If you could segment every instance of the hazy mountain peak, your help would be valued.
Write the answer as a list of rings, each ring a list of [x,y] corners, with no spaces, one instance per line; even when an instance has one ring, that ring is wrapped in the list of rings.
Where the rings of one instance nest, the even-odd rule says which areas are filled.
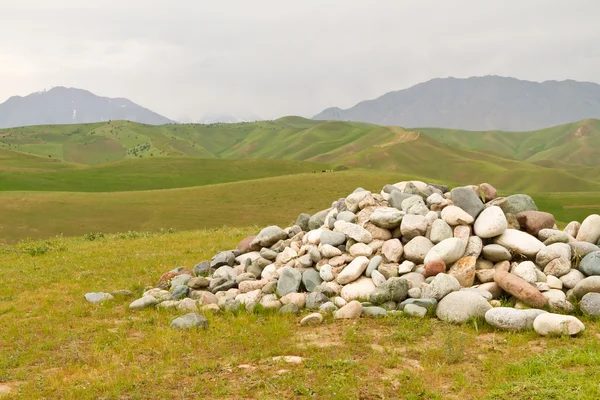
[[[464,78],[435,78],[403,90],[389,92],[375,99],[362,101],[353,107],[344,110],[336,107],[328,108],[312,118],[319,120],[341,120],[358,121],[384,125],[396,125],[406,127],[437,127],[472,130],[498,130],[519,131],[534,130],[590,118],[600,118],[600,85],[588,82],[580,82],[572,80],[535,82],[493,75]]]
[[[125,98],[115,98],[101,97],[83,89],[57,86],[32,93],[26,96],[13,96],[0,105],[0,128],[20,126],[55,124],[86,123],[113,120],[125,120],[156,125],[174,122]]]

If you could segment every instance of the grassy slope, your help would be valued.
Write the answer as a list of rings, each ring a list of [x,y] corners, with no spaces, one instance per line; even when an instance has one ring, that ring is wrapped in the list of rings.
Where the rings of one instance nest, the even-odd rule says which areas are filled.
[[[484,146],[481,152],[443,144],[426,135],[408,132],[396,127],[384,127],[360,123],[312,121],[297,117],[287,117],[276,121],[236,124],[150,126],[121,121],[102,124],[21,128],[6,131],[11,135],[3,137],[5,147],[9,145],[22,151],[38,151],[41,142],[55,146],[60,145],[64,159],[95,164],[114,157],[145,157],[184,156],[237,159],[245,158],[304,160],[399,172],[458,182],[472,182],[489,181],[506,191],[600,191],[599,179],[595,169],[557,163],[553,165],[538,159],[539,165],[494,155]],[[451,143],[455,145],[478,147],[482,141],[491,140],[490,148],[502,150],[497,141],[506,141],[512,147],[518,135],[494,137],[492,141],[485,133],[482,139],[473,140],[482,133],[462,133],[453,137],[466,137],[474,143]],[[532,148],[525,139],[523,147]]]
[[[204,159],[184,157],[153,157],[136,160],[127,160],[115,163],[91,167],[65,168],[53,171],[38,171],[24,168],[17,170],[0,168],[0,191],[53,191],[98,192],[164,189],[205,185],[262,178],[267,177],[319,171],[332,168],[331,165],[306,162],[278,160],[234,160]],[[29,155],[30,159],[36,158]]]
[[[585,120],[577,122],[531,132],[511,132],[491,131],[487,132],[454,130],[434,128],[423,128],[418,130],[440,141],[451,145],[474,150],[490,151],[500,155],[512,157],[520,160],[533,162],[547,160],[562,163],[593,167],[598,167],[598,156],[600,152],[600,120]]]
[[[577,338],[543,338],[532,332],[518,333],[495,332],[484,323],[456,326],[433,319],[392,318],[345,321],[327,319],[318,327],[299,327],[300,317],[266,314],[206,315],[210,322],[208,330],[185,332],[172,330],[167,325],[180,314],[174,310],[130,312],[127,307],[131,300],[118,300],[99,306],[86,303],[82,296],[87,292],[129,289],[140,295],[143,286],[155,284],[161,273],[178,266],[190,267],[220,250],[232,248],[238,240],[255,231],[251,229],[226,229],[155,235],[131,239],[111,237],[91,242],[76,238],[23,243],[15,246],[0,247],[0,265],[3,287],[0,299],[0,387],[12,389],[8,398],[31,399],[146,399],[169,398],[270,399],[324,398],[339,399],[472,399],[597,399],[600,395],[597,383],[600,378],[600,322],[583,317],[587,329]],[[305,357],[301,365],[272,361],[273,357],[286,355]],[[46,249],[46,254],[30,256],[40,249]]]
[[[0,241],[13,242],[27,237],[46,238],[62,233],[67,236],[80,235],[93,231],[112,232],[122,232],[132,230],[157,230],[162,228],[195,229],[208,227],[289,224],[302,212],[313,213],[330,206],[333,200],[345,196],[359,186],[378,191],[386,184],[413,178],[411,175],[364,170],[353,170],[342,172],[301,174],[248,181],[171,190],[105,193],[38,192],[0,192]],[[568,194],[534,195],[543,210],[554,213],[559,221],[568,222],[574,219],[581,221],[584,216],[598,211],[598,192]]]

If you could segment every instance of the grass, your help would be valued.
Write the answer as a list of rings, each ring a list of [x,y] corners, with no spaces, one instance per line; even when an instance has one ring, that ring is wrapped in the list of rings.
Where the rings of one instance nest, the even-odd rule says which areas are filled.
[[[365,123],[334,121],[314,121],[296,117],[288,117],[277,120],[235,124],[216,124],[208,125],[192,124],[153,126],[121,121],[94,124],[41,126],[6,129],[0,139],[0,149],[27,154],[56,158],[82,165],[98,165],[122,160],[173,157],[191,157],[207,159],[274,159],[294,161],[308,161],[432,177],[441,180],[459,182],[494,181],[501,190],[545,192],[566,191],[600,191],[597,165],[599,121],[589,120],[537,132],[517,133],[494,132],[488,133],[425,129],[418,131],[407,131],[398,127],[384,127]],[[16,185],[15,181],[24,177],[13,175],[9,184]]]
[[[128,289],[139,295],[145,286],[155,284],[161,274],[177,266],[190,267],[220,250],[232,248],[239,239],[255,232],[255,228],[226,229],[131,235],[105,235],[92,241],[84,238],[56,238],[40,242],[31,241],[0,247],[0,268],[4,279],[0,300],[0,385],[11,388],[13,397],[25,399],[53,398],[70,399],[238,398],[435,399],[487,398],[492,399],[571,398],[592,399],[600,396],[599,323],[582,317],[587,330],[577,338],[542,338],[533,333],[500,333],[483,324],[455,326],[433,319],[420,320],[402,317],[378,319],[362,319],[356,322],[327,320],[319,327],[299,327],[299,317],[286,317],[269,313],[229,315],[206,315],[211,324],[206,331],[181,332],[171,330],[168,325],[178,314],[173,311],[146,310],[132,313],[127,308],[130,300],[120,299],[101,305],[88,304],[82,297],[86,292]],[[294,355],[306,359],[299,365],[273,361],[273,356]],[[44,253],[31,252],[36,248],[47,248]]]
[[[377,192],[386,184],[416,178],[411,175],[378,172],[370,170],[351,170],[329,173],[308,173],[213,185],[177,189],[146,191],[102,193],[62,192],[0,192],[0,242],[13,242],[27,238],[46,238],[62,234],[66,236],[79,236],[91,231],[122,232],[133,230],[154,231],[164,227],[186,230],[232,226],[238,227],[252,225],[291,224],[301,212],[313,213],[329,207],[334,200],[346,196],[358,186]],[[535,199],[542,210],[554,213],[559,221],[566,223],[572,220],[582,221],[585,216],[598,212],[598,193],[555,193],[534,195]],[[569,203],[578,207],[568,208]]]
[[[79,167],[50,171],[25,169],[17,170],[11,169],[3,170],[0,166],[0,191],[44,191],[67,192],[109,192],[151,190],[198,186],[263,178],[268,177],[320,171],[333,168],[332,165],[298,161],[272,160],[231,160],[164,157],[130,160],[90,167]]]

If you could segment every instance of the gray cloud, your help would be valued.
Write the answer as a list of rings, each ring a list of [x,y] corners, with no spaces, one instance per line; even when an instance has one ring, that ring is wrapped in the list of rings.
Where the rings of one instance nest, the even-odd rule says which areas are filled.
[[[100,95],[126,97],[171,118],[198,118],[207,113],[255,113],[268,118],[292,114],[310,116],[329,106],[349,107],[362,100],[376,97],[388,91],[401,89],[435,77],[498,74],[533,80],[569,79],[600,82],[600,25],[596,21],[600,11],[600,2],[579,0],[570,2],[543,0],[492,2],[473,0],[451,1],[372,1],[308,0],[289,2],[271,0],[235,1],[195,1],[105,0],[101,1],[41,0],[0,0],[2,12],[0,30],[0,102],[14,94],[24,95],[46,87],[59,85],[84,88]]]

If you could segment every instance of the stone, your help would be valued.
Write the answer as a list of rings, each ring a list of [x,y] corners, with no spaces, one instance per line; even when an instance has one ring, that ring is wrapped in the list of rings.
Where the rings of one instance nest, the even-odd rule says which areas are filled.
[[[337,214],[336,220],[340,220],[348,222],[353,223],[356,221],[356,214],[350,211],[343,211]]]
[[[171,289],[171,295],[170,300],[178,300],[187,297],[189,291],[189,287],[186,285],[177,285]]]
[[[342,254],[341,250],[329,244],[326,244],[321,246],[320,251],[323,257],[327,259],[328,259],[339,256]]]
[[[483,318],[488,310],[492,308],[485,298],[477,293],[469,291],[455,291],[442,298],[437,307],[436,314],[440,320],[459,324],[467,322],[473,318]]]
[[[563,284],[564,287],[568,289],[572,289],[576,286],[578,282],[586,278],[585,275],[578,270],[576,269],[571,269],[568,273],[564,275],[559,278]]]
[[[433,311],[436,309],[438,302],[437,300],[430,298],[410,298],[405,300],[398,305],[398,310],[403,310],[410,304],[417,305],[424,308],[429,311],[429,310]]]
[[[329,301],[320,306],[319,308],[319,312],[329,314],[333,314],[336,310],[337,312],[338,308],[333,302]]]
[[[277,286],[276,292],[279,297],[283,297],[289,293],[298,292],[302,278],[302,274],[299,270],[289,267],[283,267],[280,271]]]
[[[323,245],[329,245],[335,247],[342,245],[346,242],[346,236],[344,233],[335,231],[323,230],[320,237],[320,243]]]
[[[334,314],[334,319],[359,319],[362,312],[363,307],[361,303],[355,300],[353,300],[338,310]]]
[[[370,220],[375,226],[386,229],[393,229],[399,227],[404,214],[399,210],[395,208],[389,207],[382,208],[377,208],[370,216]]]
[[[430,233],[429,238],[432,243],[436,244],[446,239],[453,237],[453,231],[451,227],[444,220],[440,219],[436,219],[432,224]]]
[[[369,263],[365,272],[365,276],[370,277],[371,277],[372,272],[377,269],[382,262],[382,257],[378,255],[372,258],[369,262]]]
[[[463,240],[456,238],[451,238],[442,241],[429,250],[424,260],[425,264],[434,260],[443,260],[447,265],[451,265],[463,256],[466,248],[466,244]]]
[[[579,242],[569,242],[569,246],[571,247],[573,256],[576,257],[582,258],[591,253],[596,251],[600,251],[600,247],[591,243],[585,242]]]
[[[350,247],[349,252],[353,257],[363,256],[368,257],[372,255],[373,251],[373,249],[367,245],[363,243],[356,243]]]
[[[567,244],[563,243],[554,243],[547,246],[538,252],[536,256],[536,264],[543,268],[553,260],[557,258],[562,258],[566,260],[571,260],[572,256],[572,251],[571,247]]]
[[[462,240],[466,243],[468,243],[469,238],[471,234],[471,227],[468,225],[459,225],[454,228],[453,235],[456,238],[458,238]]]
[[[448,271],[448,274],[455,277],[458,281],[462,287],[468,287],[473,286],[475,278],[475,266],[478,258],[471,256],[460,258],[454,265],[452,265]]]
[[[371,278],[361,277],[353,282],[344,286],[341,290],[340,295],[346,302],[359,299],[361,300],[368,299],[375,288],[376,288]]]
[[[591,276],[581,280],[574,286],[572,290],[572,294],[577,298],[581,298],[588,293],[600,293],[600,276]]]
[[[398,266],[398,274],[401,275],[409,273],[414,271],[416,267],[415,263],[411,261],[405,260]]]
[[[213,280],[215,279],[224,278],[228,280],[235,280],[237,275],[234,269],[230,266],[222,266],[218,268],[217,268],[213,274],[212,276]],[[187,284],[188,281],[189,283],[189,279],[185,279],[181,281],[174,284],[177,285],[183,285]],[[172,282],[172,286],[173,284],[175,282]]]
[[[314,269],[307,269],[302,274],[302,282],[304,286],[308,292],[313,292],[316,288],[323,280],[321,277],[319,272]]]
[[[451,199],[455,206],[459,207],[470,215],[474,220],[484,208],[484,204],[478,195],[469,187],[458,187],[451,190]]]
[[[449,226],[464,225],[469,225],[473,223],[474,219],[471,215],[461,208],[453,205],[445,207],[442,211],[441,216],[442,220],[446,222]]]
[[[471,236],[468,238],[467,245],[465,251],[464,256],[471,256],[477,258],[481,255],[483,247],[483,243],[482,239],[477,236]]]
[[[359,206],[359,203],[366,197],[372,194],[368,191],[360,191],[351,194],[345,198],[345,203],[347,210],[351,211],[351,212],[355,213],[360,210]]]
[[[402,236],[408,239],[411,239],[416,237],[425,235],[428,227],[427,219],[421,215],[413,215],[409,214],[404,216],[401,223],[400,229]]]
[[[487,260],[494,262],[507,261],[512,259],[512,256],[508,250],[504,247],[500,245],[496,244],[490,244],[483,247],[482,252],[482,256]]]
[[[434,245],[430,240],[423,236],[417,236],[409,241],[403,248],[403,254],[405,259],[415,263],[416,264],[423,264],[426,256],[430,252]]]
[[[460,290],[460,284],[456,278],[450,275],[442,273],[435,276],[429,285],[425,286],[422,292],[421,298],[430,298],[435,299],[439,301],[447,295],[452,292]]]
[[[394,277],[387,280],[372,291],[369,298],[370,303],[377,305],[392,301],[397,303],[403,301],[408,296],[409,284],[406,279]]]
[[[213,257],[211,262],[210,267],[215,269],[223,266],[227,266],[232,267],[235,263],[235,254],[231,251],[224,251],[218,253]]]
[[[305,213],[301,213],[298,217],[295,223],[295,225],[299,226],[302,230],[303,231],[309,231],[309,221],[311,216],[310,215]]]
[[[585,314],[593,316],[600,316],[600,293],[589,293],[584,295],[579,303],[579,307]]]
[[[505,271],[496,271],[494,277],[494,281],[505,291],[524,303],[534,308],[542,308],[547,304],[547,300],[539,290],[521,278],[515,275]]]
[[[577,241],[587,242],[592,244],[596,244],[600,239],[600,215],[596,214],[592,214],[587,217],[582,223],[579,229],[576,237]]]
[[[422,307],[416,304],[406,304],[404,308],[404,313],[409,316],[414,317],[422,318],[426,316],[427,312],[427,308]]]
[[[563,231],[564,232],[568,235],[574,238],[576,238],[577,235],[581,226],[581,224],[577,221],[572,221],[567,225]]]
[[[387,280],[385,276],[377,270],[376,270],[372,272],[371,277],[375,286],[377,287],[384,283]]]
[[[515,215],[521,212],[526,211],[537,211],[538,209],[533,199],[529,196],[525,194],[516,194],[500,199],[500,198],[495,200],[500,200],[497,205],[503,210],[505,214],[511,213]]]
[[[172,328],[184,330],[185,329],[206,329],[208,326],[208,320],[203,316],[197,313],[192,312],[180,317],[173,320],[170,325]]]
[[[295,304],[293,303],[290,303],[283,305],[278,311],[279,314],[296,315],[300,313],[299,307]]]
[[[322,323],[323,321],[323,316],[319,313],[311,313],[305,317],[300,321],[300,325],[303,326],[314,325],[318,325]]]
[[[335,278],[333,271],[333,269],[330,264],[326,264],[320,268],[319,274],[322,280],[328,282],[333,281]]]
[[[579,270],[583,273],[588,276],[596,275],[600,275],[600,251],[595,251],[597,252],[592,252],[586,255],[580,262],[579,266]]]
[[[555,219],[553,215],[549,213],[538,211],[524,211],[515,215],[522,229],[528,233],[534,236],[538,235],[540,230],[552,228],[555,224]]]
[[[354,281],[360,277],[366,269],[369,263],[369,258],[362,256],[356,258],[339,273],[336,279],[337,283],[344,285]]]
[[[114,300],[114,296],[109,293],[97,292],[96,292],[85,293],[84,297],[87,301],[91,303],[98,304],[102,303],[106,301]]]
[[[425,269],[423,274],[426,278],[428,277],[435,276],[438,274],[447,272],[446,271],[446,265],[444,261],[442,260],[435,260],[431,261],[425,265]]]
[[[277,226],[270,226],[261,230],[251,244],[251,246],[268,247],[272,246],[280,240],[284,240],[288,238],[288,235],[282,229]]]
[[[561,258],[556,258],[548,263],[544,269],[544,274],[554,276],[558,278],[570,272],[571,268],[571,262],[569,259]]]
[[[580,320],[573,316],[548,313],[544,313],[536,317],[533,323],[534,330],[539,334],[543,336],[554,335],[558,336],[563,335],[576,335],[584,330],[585,326]]]
[[[352,223],[348,223],[344,221],[336,221],[334,225],[336,231],[344,233],[347,237],[352,239],[358,242],[368,244],[373,240],[371,233],[364,228],[356,224]]]
[[[306,308],[310,310],[317,310],[323,304],[327,303],[330,300],[322,293],[318,292],[314,292],[309,294],[306,298]]]
[[[554,243],[568,243],[571,239],[569,235],[563,231],[552,229],[541,229],[538,233],[538,238],[542,241],[547,245]]]
[[[487,183],[483,183],[479,185],[480,193],[484,203],[488,202],[497,198],[497,190],[491,185]]]
[[[547,279],[546,283],[547,283],[549,288],[562,290],[563,286],[563,282],[557,277],[553,275],[547,275]]]
[[[256,236],[248,236],[240,241],[237,245],[236,248],[242,254],[244,254],[252,251],[253,249],[251,245],[254,240]]]
[[[531,285],[535,285],[537,281],[537,268],[533,262],[529,261],[525,261],[518,264],[512,269],[511,273],[522,279]]]
[[[320,211],[319,212],[311,216],[308,223],[309,230],[313,230],[321,228],[325,223],[325,220],[329,213],[331,209],[328,209]]]
[[[187,283],[187,284],[191,289],[195,290],[204,289],[208,287],[210,283],[210,280],[204,277],[192,277]]]
[[[302,309],[306,306],[307,300],[307,295],[304,293],[298,293],[292,292],[284,296],[279,299],[283,305],[291,304],[295,304],[298,308],[298,309]]]
[[[134,301],[129,305],[129,309],[132,310],[137,310],[146,308],[154,306],[158,304],[159,302],[157,299],[151,296],[143,296],[143,297]]]
[[[537,253],[543,249],[545,245],[535,237],[524,232],[513,229],[507,229],[504,233],[495,239],[495,243],[500,245],[506,248],[513,253],[522,255],[526,257],[535,257]]]
[[[547,312],[543,310],[535,309],[517,309],[510,307],[497,307],[487,311],[485,315],[485,319],[488,324],[497,329],[511,331],[532,330],[534,321],[538,316]]]
[[[363,307],[361,314],[362,316],[371,317],[383,317],[387,316],[387,311],[385,308],[376,306],[370,306],[366,307]]]
[[[395,263],[399,262],[403,254],[403,247],[401,242],[397,239],[390,239],[390,240],[385,241],[381,249],[384,260],[388,262]]]
[[[508,227],[508,223],[505,215],[501,208],[496,206],[491,206],[482,211],[473,225],[475,235],[479,236],[481,238],[492,238],[501,235]]]

